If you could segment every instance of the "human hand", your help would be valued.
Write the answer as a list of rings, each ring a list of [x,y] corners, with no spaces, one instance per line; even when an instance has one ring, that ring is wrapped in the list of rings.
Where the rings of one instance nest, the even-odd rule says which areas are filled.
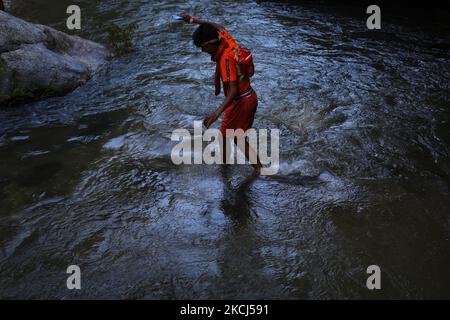
[[[203,123],[207,129],[208,128],[209,128],[211,124],[212,124],[216,121],[219,116],[216,111],[210,115],[206,115],[204,120]]]
[[[208,129],[211,124],[211,117],[210,115],[206,115],[203,121],[203,125]]]
[[[182,15],[181,18],[182,16],[182,20],[186,22],[187,23],[188,23],[192,24],[194,20],[194,17],[193,17],[189,15]]]

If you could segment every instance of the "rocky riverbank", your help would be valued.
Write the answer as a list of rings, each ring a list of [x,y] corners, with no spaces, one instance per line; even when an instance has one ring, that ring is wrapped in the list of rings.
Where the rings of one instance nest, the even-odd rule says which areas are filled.
[[[21,102],[63,95],[73,90],[87,81],[98,67],[108,59],[108,50],[102,45],[74,36],[69,35],[46,26],[33,24],[13,16],[0,10],[0,71],[0,107],[17,104]]]

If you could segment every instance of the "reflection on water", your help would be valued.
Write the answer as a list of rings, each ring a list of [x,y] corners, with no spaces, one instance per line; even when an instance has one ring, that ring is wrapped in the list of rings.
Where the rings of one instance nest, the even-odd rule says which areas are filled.
[[[275,298],[298,299],[357,298],[450,298],[449,189],[450,166],[449,95],[450,74],[447,26],[438,20],[420,25],[385,23],[381,32],[368,32],[359,12],[345,6],[332,8],[308,2],[281,4],[277,3],[217,2],[202,6],[198,2],[80,1],[83,11],[82,36],[99,41],[104,39],[104,24],[136,22],[135,51],[104,66],[89,83],[68,95],[0,111],[0,298],[193,298]],[[199,120],[222,101],[213,97],[213,64],[191,44],[192,27],[170,21],[172,13],[189,12],[222,22],[236,38],[252,49],[257,70],[253,83],[260,99],[255,128],[280,128],[280,172],[275,176],[254,178],[251,166],[174,166],[170,159],[170,133],[177,128],[192,129],[194,120]],[[29,19],[63,29],[65,24],[65,2],[34,0],[26,3],[17,1],[17,13]],[[65,290],[66,268],[73,263],[81,266],[83,290],[75,292]],[[375,263],[382,269],[382,291],[372,292],[366,289],[366,268]]]

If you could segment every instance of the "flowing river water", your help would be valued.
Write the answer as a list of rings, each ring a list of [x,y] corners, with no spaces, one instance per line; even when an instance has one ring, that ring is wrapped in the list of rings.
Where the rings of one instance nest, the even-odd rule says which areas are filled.
[[[96,298],[157,299],[263,299],[450,298],[450,156],[449,110],[450,106],[450,28],[439,20],[420,23],[386,13],[381,30],[369,31],[366,27],[367,13],[349,6],[321,2],[171,1],[107,0],[103,1],[77,1],[82,8],[82,37],[101,42],[105,40],[105,27],[112,22],[119,24],[137,23],[133,51],[104,65],[87,84],[67,95],[11,108],[0,108],[0,298],[63,299]],[[253,51],[256,73],[251,83],[260,97],[254,128],[280,128],[280,172],[272,177],[251,178],[251,166],[235,166],[225,174],[218,165],[174,165],[170,159],[172,130],[190,127],[223,101],[214,96],[213,63],[192,44],[191,37],[194,27],[170,20],[171,15],[185,12],[216,21],[226,26],[233,36]],[[72,1],[17,1],[16,15],[65,31],[66,8]],[[83,290],[66,289],[67,267],[73,264],[81,266]],[[367,266],[378,265],[382,273],[382,290],[367,290]]]

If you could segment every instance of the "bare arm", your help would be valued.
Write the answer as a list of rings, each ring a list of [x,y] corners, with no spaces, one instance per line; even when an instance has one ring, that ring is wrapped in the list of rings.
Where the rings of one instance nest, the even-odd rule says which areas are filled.
[[[222,26],[216,23],[210,21],[204,20],[199,19],[189,15],[185,15],[181,17],[184,19],[182,20],[188,23],[199,24],[204,24],[206,23],[211,25],[218,30],[222,30],[223,28]]]
[[[227,107],[231,104],[238,94],[238,86],[237,81],[233,81],[229,82],[229,88],[228,93],[221,105],[216,109],[212,115],[206,117],[204,121],[205,125],[208,129],[211,124],[217,120],[217,119]]]

